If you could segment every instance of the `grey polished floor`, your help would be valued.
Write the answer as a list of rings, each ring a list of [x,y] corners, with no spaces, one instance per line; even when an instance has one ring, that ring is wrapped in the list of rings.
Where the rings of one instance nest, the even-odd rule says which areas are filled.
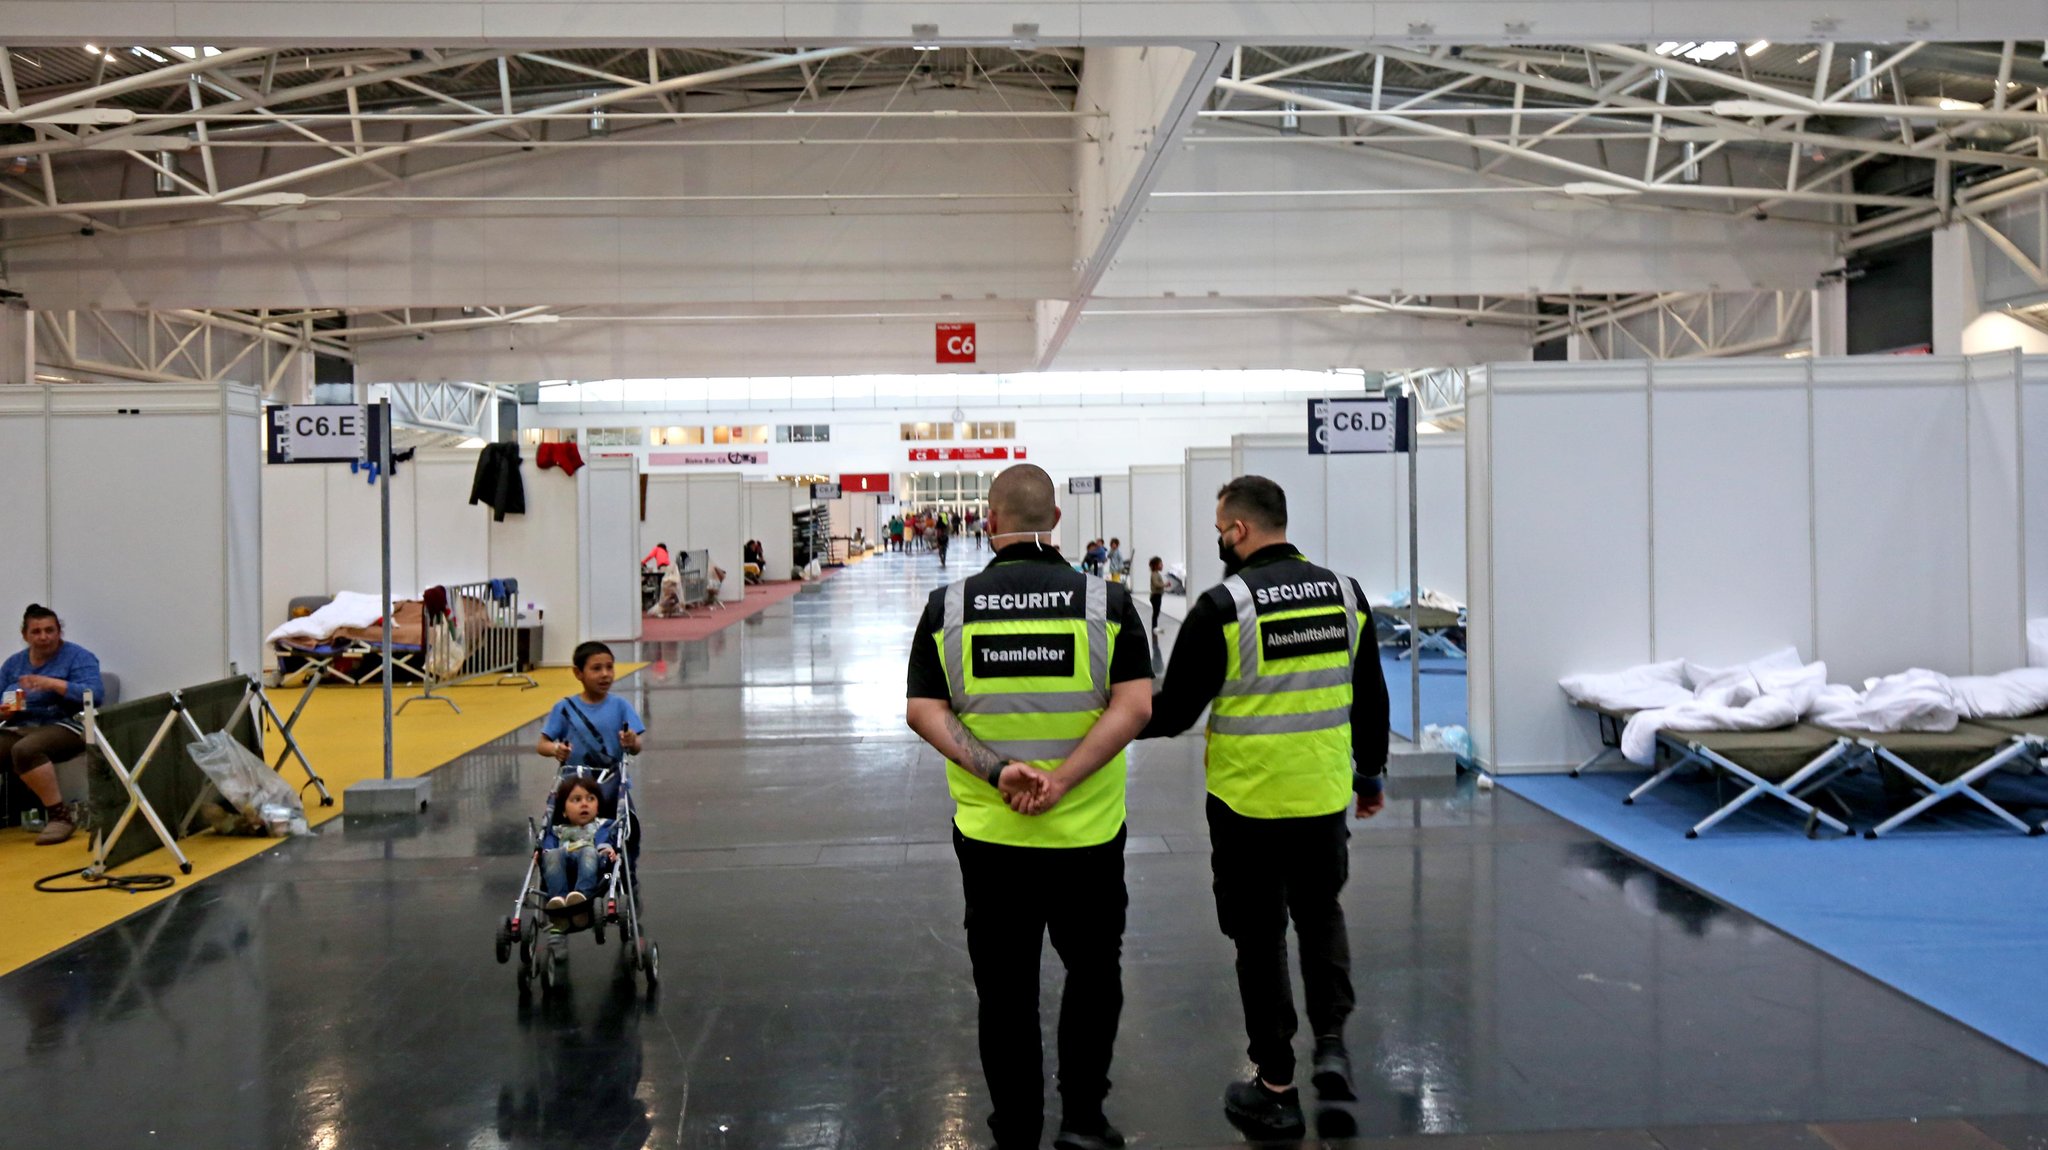
[[[663,947],[664,986],[651,1004],[614,984],[610,950],[577,937],[568,996],[523,1006],[489,942],[524,867],[525,826],[551,776],[526,730],[441,771],[432,812],[418,823],[340,823],[228,873],[0,982],[0,1144],[76,1147],[853,1147],[982,1145],[984,1104],[941,765],[901,724],[904,657],[918,606],[943,575],[929,557],[880,557],[701,643],[649,645],[650,668],[628,683],[655,735],[638,777],[649,830],[641,865],[648,931]],[[1362,1101],[1322,1116],[1329,1135],[1499,1135],[1446,1141],[1456,1147],[2023,1146],[2047,1125],[2048,1070],[1632,862],[1524,801],[1444,779],[1399,779],[1386,814],[1356,830],[1349,910],[1360,1007],[1350,1026]],[[1223,1083],[1245,1072],[1229,950],[1210,907],[1197,740],[1141,745],[1132,757],[1126,1005],[1109,1113],[1140,1146],[1187,1147],[1237,1143],[1217,1104]],[[1056,965],[1048,952],[1046,1002],[1057,1001]],[[1828,1125],[1916,1117],[1913,1125]]]

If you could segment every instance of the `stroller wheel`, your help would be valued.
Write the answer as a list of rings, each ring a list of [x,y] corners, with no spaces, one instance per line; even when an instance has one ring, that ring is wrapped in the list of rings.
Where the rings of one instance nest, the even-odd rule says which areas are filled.
[[[650,989],[659,984],[659,954],[658,945],[651,943],[646,943],[646,951],[642,961],[643,972],[647,983]]]
[[[512,941],[508,924],[501,921],[495,933],[494,948],[496,960],[499,964],[506,964],[511,957]]]

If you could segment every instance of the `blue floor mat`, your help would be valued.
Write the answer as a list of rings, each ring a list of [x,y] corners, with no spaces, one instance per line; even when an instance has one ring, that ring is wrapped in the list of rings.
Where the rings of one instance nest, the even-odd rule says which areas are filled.
[[[1423,725],[1468,726],[1467,679],[1464,660],[1426,653],[1422,658],[1421,692]],[[1411,739],[1410,671],[1408,663],[1395,657],[1392,652],[1382,651],[1380,658],[1388,689],[1392,730],[1404,738]]]
[[[1576,823],[1654,868],[1743,911],[2039,1061],[2048,1062],[2048,997],[2033,987],[2048,949],[2048,840],[2001,830],[1987,816],[1950,804],[1876,842],[1831,835],[1808,841],[1788,807],[1766,796],[1695,841],[1684,838],[1685,830],[1719,804],[1711,784],[1671,782],[1628,807],[1620,801],[1648,772],[1565,775],[1512,776],[1500,786]]]

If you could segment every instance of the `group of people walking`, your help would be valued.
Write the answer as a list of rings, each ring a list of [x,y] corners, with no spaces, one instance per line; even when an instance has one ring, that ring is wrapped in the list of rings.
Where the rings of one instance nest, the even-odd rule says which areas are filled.
[[[1067,973],[1058,1025],[1059,1150],[1103,1150],[1124,1145],[1104,1110],[1122,1003],[1121,946],[1129,897],[1124,878],[1126,745],[1185,732],[1207,708],[1207,807],[1218,924],[1237,947],[1237,977],[1254,1076],[1224,1090],[1225,1116],[1255,1138],[1294,1138],[1303,1134],[1286,932],[1293,921],[1313,1043],[1310,1082],[1325,1101],[1354,1097],[1344,1029],[1354,1001],[1341,893],[1348,876],[1347,812],[1366,819],[1382,809],[1389,708],[1365,599],[1356,581],[1316,565],[1286,542],[1286,495],[1272,480],[1245,475],[1219,491],[1215,523],[1227,577],[1192,604],[1156,694],[1150,648],[1129,586],[1074,569],[1052,543],[1059,516],[1050,476],[1031,464],[1004,470],[991,485],[986,528],[995,557],[986,569],[931,594],[919,624],[908,667],[907,723],[947,760],[947,784],[955,805],[953,841],[963,880],[968,951],[979,1001],[979,1047],[993,1107],[988,1122],[997,1147],[1037,1147],[1045,1124],[1038,972],[1042,941],[1048,931]]]

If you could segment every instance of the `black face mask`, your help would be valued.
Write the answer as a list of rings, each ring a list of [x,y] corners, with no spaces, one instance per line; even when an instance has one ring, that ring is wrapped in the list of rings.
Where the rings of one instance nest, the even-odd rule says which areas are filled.
[[[1217,548],[1219,557],[1227,573],[1233,572],[1240,566],[1242,561],[1235,554],[1231,545],[1224,543],[1224,533],[1219,533],[1217,540]]]

